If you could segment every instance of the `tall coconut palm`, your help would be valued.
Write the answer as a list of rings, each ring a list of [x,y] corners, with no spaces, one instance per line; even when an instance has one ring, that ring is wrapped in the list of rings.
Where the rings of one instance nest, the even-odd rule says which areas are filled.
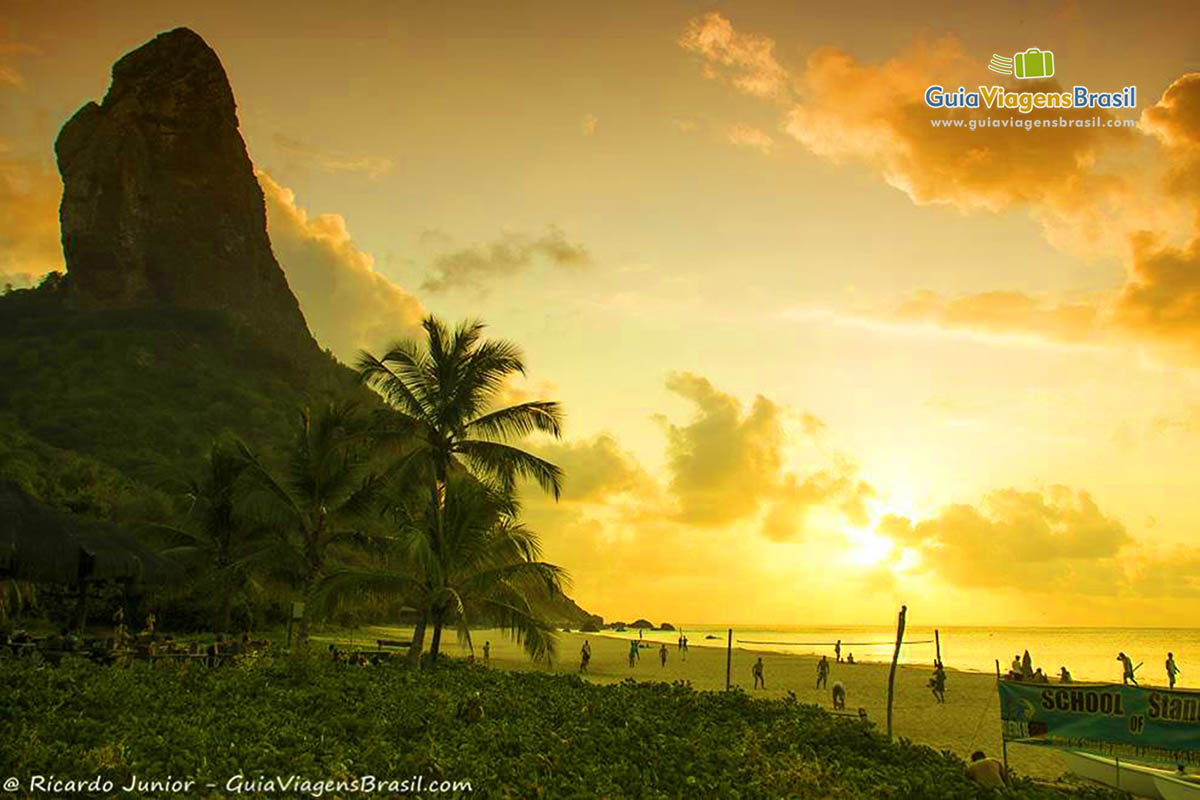
[[[429,529],[434,549],[443,554],[447,546],[441,531],[446,482],[459,463],[479,477],[496,483],[510,494],[518,477],[530,478],[557,499],[561,490],[562,472],[557,466],[509,443],[536,431],[560,438],[563,412],[555,401],[532,401],[495,409],[498,394],[511,376],[525,372],[521,351],[515,344],[502,340],[483,340],[483,323],[466,321],[453,331],[431,315],[422,321],[425,342],[401,341],[379,358],[362,351],[357,364],[362,380],[382,394],[391,407],[390,423],[412,443],[412,455],[425,458],[431,466]],[[416,655],[421,651],[426,622],[423,617],[418,623],[413,646]],[[433,617],[435,646],[440,640],[442,620]]]
[[[165,550],[164,555],[195,564],[206,573],[202,579],[211,586],[218,600],[214,617],[214,631],[229,631],[233,601],[250,585],[249,563],[263,550],[262,528],[250,515],[246,507],[246,482],[242,479],[249,463],[237,447],[225,442],[214,442],[198,474],[185,477],[169,486],[187,498],[188,507],[183,524],[176,526],[155,525],[187,543]]]
[[[543,619],[542,607],[562,594],[567,575],[561,568],[541,561],[539,537],[519,523],[518,508],[509,492],[460,473],[449,476],[440,509],[433,507],[433,497],[423,514],[412,515],[410,505],[389,506],[388,513],[396,526],[388,565],[378,569],[344,569],[333,572],[316,593],[320,602],[327,603],[357,593],[374,592],[399,595],[435,623],[430,653],[437,658],[443,624],[456,624],[460,639],[471,648],[470,623],[494,622],[524,645],[527,652],[536,660],[549,660],[554,654],[553,626]],[[430,520],[435,516],[442,522],[438,537]]]
[[[307,408],[301,413],[295,437],[287,452],[284,468],[276,475],[248,446],[239,442],[239,450],[248,463],[248,473],[265,501],[262,512],[278,535],[271,553],[278,564],[290,566],[300,583],[305,605],[299,621],[299,641],[303,647],[307,642],[309,613],[314,589],[327,572],[331,547],[360,537],[381,478],[370,471],[371,456],[366,421],[354,403],[332,403],[313,413]]]

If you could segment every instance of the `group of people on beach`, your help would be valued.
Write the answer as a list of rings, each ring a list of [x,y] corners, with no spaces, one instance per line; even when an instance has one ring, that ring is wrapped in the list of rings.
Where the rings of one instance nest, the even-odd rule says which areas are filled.
[[[1034,669],[1029,651],[1025,650],[1023,656],[1014,656],[1007,679],[1011,680],[1038,683],[1049,683],[1049,679],[1040,667]],[[1123,685],[1139,685],[1136,676],[1136,671],[1142,666],[1142,662],[1134,665],[1132,658],[1122,651],[1115,657],[1121,664]],[[1168,652],[1165,662],[1165,668],[1169,688],[1173,689],[1181,671],[1175,662],[1173,652]],[[1061,666],[1059,676],[1059,683],[1073,683],[1073,678],[1066,666]]]

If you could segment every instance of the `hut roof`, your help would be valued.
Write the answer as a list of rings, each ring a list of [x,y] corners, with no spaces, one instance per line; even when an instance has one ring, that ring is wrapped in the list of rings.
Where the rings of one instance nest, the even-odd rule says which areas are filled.
[[[0,481],[0,576],[27,581],[75,585],[82,581],[129,581],[137,583],[166,583],[177,577],[174,566],[114,524],[60,511],[37,501],[13,482]]]

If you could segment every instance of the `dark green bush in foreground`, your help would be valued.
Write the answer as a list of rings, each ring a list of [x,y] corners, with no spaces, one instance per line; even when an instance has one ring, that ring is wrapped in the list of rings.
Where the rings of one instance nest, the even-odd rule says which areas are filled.
[[[456,663],[420,672],[401,664],[363,668],[315,660],[279,660],[219,669],[158,667],[103,668],[76,661],[54,668],[9,660],[0,661],[0,777],[53,773],[61,777],[88,777],[100,773],[122,786],[131,774],[152,778],[187,777],[220,785],[239,772],[249,777],[295,774],[314,779],[347,779],[366,774],[400,780],[420,773],[429,778],[470,780],[476,796],[525,797],[867,797],[944,798],[1002,796],[974,790],[958,757],[907,743],[892,744],[862,724],[833,718],[819,708],[786,701],[754,700],[742,692],[710,693],[667,684],[591,685],[572,678],[488,670]],[[1067,797],[1064,791],[1022,782],[1003,797]]]

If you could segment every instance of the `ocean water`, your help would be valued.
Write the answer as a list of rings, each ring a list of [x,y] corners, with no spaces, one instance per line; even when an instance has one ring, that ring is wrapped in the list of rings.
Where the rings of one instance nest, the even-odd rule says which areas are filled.
[[[994,673],[999,659],[1001,671],[1006,672],[1014,656],[1029,650],[1034,665],[1056,680],[1060,667],[1066,666],[1076,681],[1121,681],[1121,665],[1116,659],[1118,651],[1128,653],[1135,665],[1144,661],[1136,673],[1140,684],[1167,685],[1164,663],[1168,652],[1172,652],[1181,671],[1176,686],[1200,689],[1200,629],[1160,628],[943,627],[938,629],[942,661],[949,668],[967,671]],[[833,656],[833,643],[841,638],[843,659],[851,652],[857,662],[890,662],[896,628],[882,626],[784,627],[765,628],[733,628],[733,646],[743,649]],[[901,663],[931,665],[935,657],[935,629],[912,625],[906,629],[899,659]],[[679,628],[688,635],[689,646],[726,647],[726,625],[684,624]],[[674,648],[679,636],[679,631],[642,631],[645,641],[666,642]],[[638,638],[638,631],[628,629],[623,633],[605,632],[623,638]]]

